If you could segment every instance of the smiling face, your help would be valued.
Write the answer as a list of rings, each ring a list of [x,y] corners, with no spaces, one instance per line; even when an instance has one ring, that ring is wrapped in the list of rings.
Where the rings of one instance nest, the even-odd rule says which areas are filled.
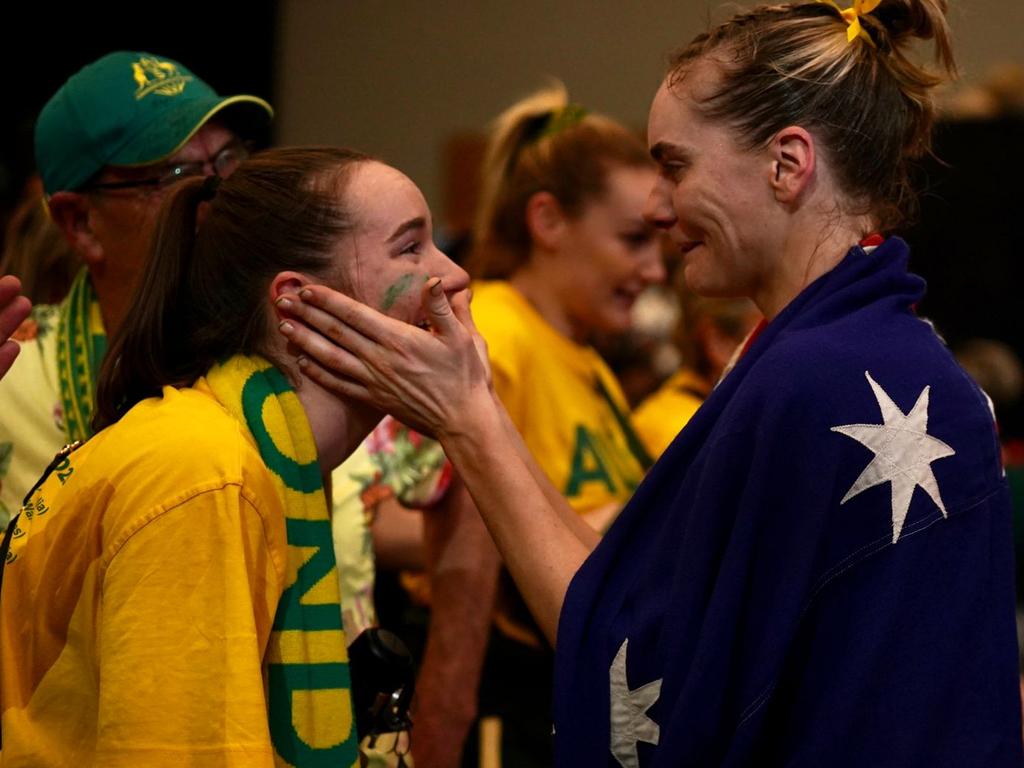
[[[631,309],[638,295],[648,286],[665,278],[660,239],[654,227],[643,219],[644,206],[657,175],[652,168],[620,166],[608,171],[605,194],[589,203],[578,218],[569,219],[557,258],[565,279],[560,298],[577,336],[582,338],[594,331],[621,332],[628,330],[631,324]]]
[[[423,285],[431,277],[440,277],[446,293],[450,295],[465,289],[469,282],[468,275],[434,245],[431,214],[422,193],[410,179],[397,170],[379,162],[363,162],[353,170],[345,188],[348,205],[356,224],[354,231],[342,241],[345,280],[355,298],[391,316],[411,323],[422,324],[426,318],[420,303]]]
[[[661,170],[644,212],[647,219],[667,232],[682,254],[686,284],[696,294],[708,296],[756,296],[770,277],[783,243],[771,181],[773,165],[769,152],[741,148],[730,128],[702,117],[694,102],[711,91],[718,77],[717,65],[707,57],[694,63],[683,81],[671,89],[663,82],[656,95],[649,114],[648,138],[651,151]]]

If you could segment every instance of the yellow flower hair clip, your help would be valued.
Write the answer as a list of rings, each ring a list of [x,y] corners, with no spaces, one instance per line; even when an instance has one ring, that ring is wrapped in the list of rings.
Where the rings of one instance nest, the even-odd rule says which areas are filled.
[[[860,17],[870,14],[880,4],[881,0],[854,0],[852,8],[841,9],[834,0],[818,0],[818,2],[824,2],[836,8],[848,25],[847,34],[847,41],[851,42],[858,36],[866,40],[870,44],[874,46],[874,42],[860,23]]]

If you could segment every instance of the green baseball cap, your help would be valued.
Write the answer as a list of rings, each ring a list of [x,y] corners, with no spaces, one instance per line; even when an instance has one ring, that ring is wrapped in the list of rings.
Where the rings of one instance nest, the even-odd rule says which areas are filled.
[[[274,113],[267,101],[251,95],[222,96],[178,62],[143,52],[118,51],[107,55],[81,69],[62,86],[42,109],[35,128],[36,160],[46,194],[79,188],[107,165],[134,166],[154,164],[176,153],[212,117],[222,112],[232,128],[243,134],[268,124]]]

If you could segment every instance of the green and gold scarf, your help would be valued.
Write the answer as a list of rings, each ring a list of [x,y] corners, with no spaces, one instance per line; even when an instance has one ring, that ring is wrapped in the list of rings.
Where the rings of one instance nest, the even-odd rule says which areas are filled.
[[[269,725],[277,764],[299,767],[358,766],[357,743],[350,692],[351,686],[331,528],[316,447],[304,409],[284,375],[263,358],[238,355],[210,370],[206,379],[215,396],[250,433],[274,481],[285,510],[288,550],[286,571],[291,580],[279,602],[267,652]]]
[[[57,337],[58,371],[64,427],[70,442],[87,439],[93,435],[91,425],[95,404],[96,379],[107,348],[107,338],[98,301],[87,272],[83,267],[73,282],[68,295],[61,305]]]

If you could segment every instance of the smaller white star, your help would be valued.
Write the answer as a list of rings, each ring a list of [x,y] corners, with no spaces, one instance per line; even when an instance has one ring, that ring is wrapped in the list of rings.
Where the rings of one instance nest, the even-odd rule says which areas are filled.
[[[866,489],[887,482],[891,483],[892,527],[892,542],[896,543],[903,527],[915,487],[920,487],[929,495],[946,518],[947,512],[942,500],[936,479],[930,465],[938,459],[955,455],[955,451],[947,444],[927,433],[929,386],[925,386],[909,414],[904,414],[877,382],[865,371],[866,377],[877,400],[883,420],[883,424],[855,424],[832,427],[832,431],[838,432],[856,440],[874,452],[874,457],[841,500],[842,505]]]
[[[637,741],[644,741],[655,745],[659,743],[660,727],[645,713],[659,698],[662,682],[661,678],[631,691],[628,686],[626,672],[628,637],[622,643],[609,669],[611,695],[610,746],[612,754],[623,768],[639,768]]]

